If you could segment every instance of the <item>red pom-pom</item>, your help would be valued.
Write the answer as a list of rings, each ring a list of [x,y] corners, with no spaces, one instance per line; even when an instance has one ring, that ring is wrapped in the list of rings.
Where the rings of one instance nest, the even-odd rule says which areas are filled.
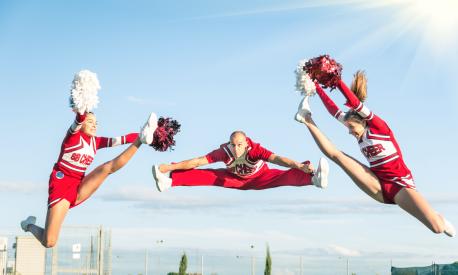
[[[317,57],[313,58],[306,62],[303,69],[308,73],[313,80],[317,80],[324,88],[328,88],[335,89],[338,82],[341,78],[342,65],[337,62],[333,59],[328,56],[330,55],[322,55]]]
[[[172,146],[175,146],[175,142],[174,137],[180,130],[181,125],[175,120],[168,118],[160,117],[157,122],[157,127],[154,133],[153,137],[153,141],[150,145],[157,151],[165,151],[168,149],[173,150]]]

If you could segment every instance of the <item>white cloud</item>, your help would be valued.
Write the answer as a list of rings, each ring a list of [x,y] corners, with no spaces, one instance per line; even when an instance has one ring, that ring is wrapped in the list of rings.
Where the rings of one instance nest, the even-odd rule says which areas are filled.
[[[24,193],[32,193],[38,191],[42,191],[43,189],[43,184],[41,183],[32,182],[24,181],[0,181],[0,189],[3,194],[3,192]]]
[[[344,247],[336,245],[330,245],[327,250],[331,254],[337,254],[341,256],[350,257],[361,256],[361,254],[359,251]]]
[[[171,192],[159,193],[149,188],[131,185],[127,188],[111,189],[98,194],[97,198],[109,201],[120,201],[132,203],[132,206],[138,209],[153,210],[159,209],[163,212],[184,212],[195,211],[208,213],[209,211],[228,214],[233,212],[239,214],[255,212],[270,215],[280,214],[281,216],[300,217],[308,217],[328,215],[389,215],[401,211],[396,207],[391,207],[374,201],[363,194],[342,198],[338,197],[324,199],[302,198],[298,199],[285,197],[264,199],[258,198],[235,197],[231,195],[217,197],[205,195],[191,195],[175,192]],[[435,193],[429,201],[434,205],[441,204],[458,204],[458,196],[449,194],[443,195]],[[242,213],[239,209],[243,209]]]
[[[159,193],[151,190],[151,188],[130,186],[126,188],[113,189],[97,195],[98,198],[109,201],[123,201],[132,203],[134,207],[141,209],[161,209],[161,211],[197,211],[220,210],[225,212],[238,211],[242,208],[246,212],[254,211],[269,214],[277,214],[293,216],[305,216],[328,215],[343,214],[368,213],[372,214],[377,213],[381,214],[390,213],[398,209],[392,208],[388,208],[384,205],[371,200],[363,196],[357,196],[354,198],[348,198],[312,199],[307,198],[301,199],[280,198],[276,199],[252,199],[238,198],[230,195],[214,197],[210,196],[175,195],[173,192]]]
[[[252,231],[236,229],[226,227],[188,228],[172,228],[166,227],[144,228],[112,228],[113,236],[113,243],[117,248],[126,249],[141,249],[145,247],[145,244],[155,244],[157,240],[164,240],[164,244],[168,247],[183,247],[183,243],[188,247],[198,247],[201,249],[215,249],[240,250],[241,247],[248,251],[250,243],[254,245],[256,251],[264,252],[267,240],[273,240],[274,245],[277,247],[281,245],[285,247],[291,246],[297,243],[305,243],[307,238],[272,230],[252,230]],[[281,242],[275,243],[275,240],[281,240]],[[140,239],[141,242],[135,241]]]

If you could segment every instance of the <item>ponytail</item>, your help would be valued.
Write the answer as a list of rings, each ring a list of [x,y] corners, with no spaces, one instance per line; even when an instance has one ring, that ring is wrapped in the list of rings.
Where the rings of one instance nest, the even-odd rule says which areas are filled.
[[[354,78],[353,80],[350,88],[357,98],[362,102],[364,102],[367,96],[367,79],[364,71],[359,70],[354,74]]]

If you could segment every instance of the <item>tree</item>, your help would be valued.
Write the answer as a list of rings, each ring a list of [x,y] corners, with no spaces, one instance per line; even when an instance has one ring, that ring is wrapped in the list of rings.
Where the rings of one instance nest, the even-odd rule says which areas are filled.
[[[271,275],[271,268],[272,262],[270,252],[269,246],[267,244],[266,255],[266,261],[264,275]]]
[[[179,269],[179,273],[177,274],[182,275],[186,275],[187,263],[187,257],[185,253],[184,253],[181,258]]]

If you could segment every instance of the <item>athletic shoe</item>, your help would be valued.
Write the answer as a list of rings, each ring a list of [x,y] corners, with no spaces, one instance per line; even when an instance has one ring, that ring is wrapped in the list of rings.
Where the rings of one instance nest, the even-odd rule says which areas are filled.
[[[305,123],[305,116],[312,113],[311,110],[309,103],[309,96],[305,96],[302,100],[298,107],[298,110],[295,116],[295,120],[301,123]]]
[[[153,164],[152,169],[153,176],[156,182],[156,186],[159,192],[163,192],[164,190],[169,189],[172,185],[172,180],[167,174],[160,172],[159,167],[158,165],[154,165]]]
[[[36,217],[34,216],[30,216],[28,217],[20,223],[21,227],[24,232],[28,232],[29,230],[28,231],[28,226],[32,224],[34,225],[36,222]]]
[[[142,143],[146,144],[150,144],[153,142],[154,132],[156,130],[157,126],[157,117],[155,113],[151,113],[148,119],[140,131],[140,139]]]
[[[447,236],[452,237],[454,237],[456,235],[456,231],[454,227],[449,221],[444,218],[443,217],[444,223],[444,232]]]
[[[312,178],[312,183],[317,187],[322,188],[326,188],[328,184],[328,180],[329,166],[328,162],[325,158],[321,157],[319,161],[319,165]]]

